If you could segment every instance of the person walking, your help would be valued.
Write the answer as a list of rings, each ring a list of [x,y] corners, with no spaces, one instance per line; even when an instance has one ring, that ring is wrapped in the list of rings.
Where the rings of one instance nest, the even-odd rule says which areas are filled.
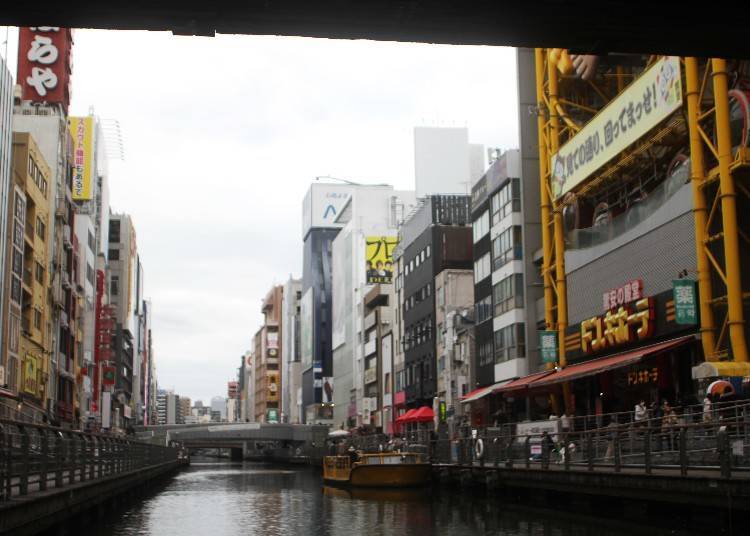
[[[675,450],[675,432],[678,421],[677,415],[673,409],[665,399],[662,409],[663,415],[661,428],[666,440],[669,450]]]

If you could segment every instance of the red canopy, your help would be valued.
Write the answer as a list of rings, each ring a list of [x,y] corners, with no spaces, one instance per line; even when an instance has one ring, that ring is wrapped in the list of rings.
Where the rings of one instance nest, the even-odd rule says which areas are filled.
[[[428,406],[422,406],[412,415],[411,422],[428,422],[434,420],[434,413],[432,409]]]
[[[411,409],[401,416],[397,418],[395,422],[400,423],[406,422],[410,422],[413,416],[416,411],[415,409]]]

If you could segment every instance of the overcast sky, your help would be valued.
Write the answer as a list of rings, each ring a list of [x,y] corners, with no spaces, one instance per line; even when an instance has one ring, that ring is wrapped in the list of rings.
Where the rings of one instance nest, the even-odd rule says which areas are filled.
[[[507,149],[518,145],[514,49],[248,36],[176,37],[168,33],[77,30],[75,34],[72,115],[86,115],[91,105],[99,117],[119,120],[124,140],[125,162],[111,164],[111,210],[130,213],[136,227],[138,248],[145,270],[145,295],[153,301],[153,334],[159,386],[207,403],[215,395],[226,396],[226,382],[235,378],[237,367],[261,321],[260,301],[270,287],[302,274],[301,207],[304,194],[316,175],[329,175],[362,182],[388,182],[400,189],[414,189],[413,126],[468,126],[471,142]],[[15,45],[12,32],[8,61],[14,69]]]

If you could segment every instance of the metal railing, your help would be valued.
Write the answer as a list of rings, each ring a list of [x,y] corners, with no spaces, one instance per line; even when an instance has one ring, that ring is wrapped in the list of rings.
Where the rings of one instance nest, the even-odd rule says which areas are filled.
[[[653,420],[638,424],[612,425],[591,430],[569,431],[553,434],[530,434],[516,435],[499,428],[480,429],[475,437],[430,441],[430,451],[432,463],[453,465],[538,468],[545,469],[629,472],[648,474],[660,469],[684,476],[692,472],[709,470],[726,478],[740,472],[750,473],[750,420],[738,419],[725,419],[720,421],[688,424],[673,424],[656,427]]]
[[[119,437],[73,431],[42,425],[0,419],[0,501],[52,488],[61,488],[67,485],[96,480],[178,461],[186,456],[180,448],[149,444]]]

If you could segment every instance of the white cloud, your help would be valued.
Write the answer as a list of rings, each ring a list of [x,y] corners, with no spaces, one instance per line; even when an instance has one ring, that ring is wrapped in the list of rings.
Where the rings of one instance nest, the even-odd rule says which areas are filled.
[[[131,213],[136,227],[139,250],[146,272],[146,293],[153,301],[155,352],[160,383],[192,398],[207,400],[226,391],[226,381],[232,378],[261,320],[260,301],[272,284],[284,282],[290,273],[302,275],[301,200],[314,176],[328,174],[360,181],[389,182],[401,189],[413,188],[412,127],[420,125],[469,126],[471,142],[507,148],[517,145],[517,108],[514,53],[512,49],[248,36],[176,37],[166,33],[77,30],[75,36],[72,114],[86,114],[91,105],[101,117],[118,119],[124,132],[126,163],[112,163],[111,200],[113,210]]]

